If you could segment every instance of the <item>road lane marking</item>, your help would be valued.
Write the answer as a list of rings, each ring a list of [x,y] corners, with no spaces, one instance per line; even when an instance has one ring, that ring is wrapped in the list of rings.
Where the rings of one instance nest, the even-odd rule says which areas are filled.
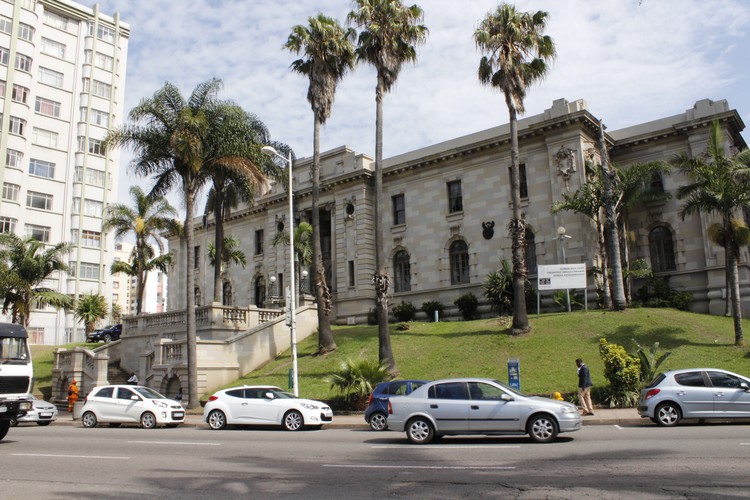
[[[180,442],[170,441],[166,442],[162,441],[155,441],[137,440],[135,441],[126,441],[130,444],[143,444],[176,445],[180,445],[203,446],[220,446],[220,443],[194,442]]]
[[[375,469],[426,469],[449,470],[514,470],[517,468],[513,466],[427,466],[405,465],[356,465],[346,464],[342,465],[332,464],[323,464],[322,467],[337,468]]]
[[[493,449],[516,449],[520,448],[520,445],[430,445],[420,448],[425,450],[432,449],[478,449],[482,448]],[[405,444],[403,445],[375,445],[371,447],[374,449],[401,449],[405,448],[414,449],[421,449],[413,445]]]
[[[83,456],[79,455],[53,454],[34,454],[14,453],[13,456],[41,457],[63,458],[100,459],[124,460],[128,460],[131,458],[129,457],[103,456],[87,455]]]

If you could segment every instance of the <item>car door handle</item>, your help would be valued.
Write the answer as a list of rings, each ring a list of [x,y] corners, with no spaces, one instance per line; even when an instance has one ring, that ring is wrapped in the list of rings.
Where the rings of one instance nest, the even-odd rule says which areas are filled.
[[[431,404],[430,407],[432,409],[437,409],[438,407],[438,405],[436,404]]]
[[[724,397],[724,392],[719,392],[715,393],[715,396],[718,397]]]
[[[474,410],[478,410],[479,408],[479,406],[475,405],[471,405],[471,409]]]
[[[677,394],[679,396],[685,396],[686,394],[686,392],[682,391],[678,391]]]

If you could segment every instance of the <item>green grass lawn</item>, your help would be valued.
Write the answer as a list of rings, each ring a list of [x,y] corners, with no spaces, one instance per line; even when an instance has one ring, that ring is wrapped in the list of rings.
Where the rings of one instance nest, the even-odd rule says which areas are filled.
[[[750,376],[750,349],[734,347],[734,334],[731,318],[690,313],[669,309],[638,308],[620,312],[599,311],[545,314],[540,317],[530,316],[533,332],[520,336],[510,336],[507,332],[509,318],[498,318],[464,322],[410,323],[408,331],[398,331],[393,323],[390,328],[393,353],[401,378],[435,379],[458,376],[492,377],[507,382],[507,362],[509,358],[519,357],[521,390],[532,394],[574,393],[577,385],[575,359],[581,357],[589,365],[595,386],[606,385],[598,349],[599,339],[603,337],[630,350],[634,348],[633,340],[647,347],[658,341],[662,351],[673,351],[663,369],[673,369],[687,367],[718,367]],[[340,326],[333,329],[337,350],[325,356],[316,356],[317,335],[298,343],[298,354],[300,396],[317,399],[329,399],[337,395],[324,379],[345,360],[363,357],[376,361],[378,354],[377,326]],[[229,385],[254,384],[270,384],[287,388],[291,359],[289,350],[274,360]],[[35,393],[47,395],[51,384],[53,346],[32,346],[36,383]],[[745,334],[750,337],[750,321],[744,321]]]

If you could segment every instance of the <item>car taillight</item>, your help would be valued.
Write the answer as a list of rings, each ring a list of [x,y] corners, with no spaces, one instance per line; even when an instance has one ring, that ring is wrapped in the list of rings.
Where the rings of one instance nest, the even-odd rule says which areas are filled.
[[[647,400],[657,395],[660,391],[660,389],[656,388],[652,389],[650,389],[646,394],[644,398],[644,400]]]
[[[219,398],[215,395],[211,395],[213,396],[210,396],[208,400],[209,402],[217,400]]]
[[[368,406],[371,405],[372,405],[374,398],[372,393],[371,393],[368,400]]]
[[[388,404],[388,414],[391,415],[393,414],[391,401],[389,399]]]

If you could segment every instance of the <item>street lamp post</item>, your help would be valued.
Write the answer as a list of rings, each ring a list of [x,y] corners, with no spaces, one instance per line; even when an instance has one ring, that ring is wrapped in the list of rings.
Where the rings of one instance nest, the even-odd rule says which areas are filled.
[[[571,236],[565,234],[566,230],[564,226],[559,226],[557,229],[558,238],[560,242],[561,246],[562,256],[562,263],[567,264],[565,249],[565,238],[571,239]],[[571,306],[570,302],[569,289],[566,288],[566,301],[567,311],[571,313]]]
[[[263,146],[261,150],[265,154],[278,157],[287,162],[289,171],[288,180],[289,217],[288,226],[290,245],[290,281],[288,298],[288,304],[290,315],[289,323],[291,340],[292,372],[292,376],[293,392],[295,396],[299,396],[298,381],[297,346],[296,331],[296,318],[295,303],[296,299],[295,288],[294,247],[293,214],[293,167],[291,150],[286,158],[276,151],[276,149],[270,146]]]

